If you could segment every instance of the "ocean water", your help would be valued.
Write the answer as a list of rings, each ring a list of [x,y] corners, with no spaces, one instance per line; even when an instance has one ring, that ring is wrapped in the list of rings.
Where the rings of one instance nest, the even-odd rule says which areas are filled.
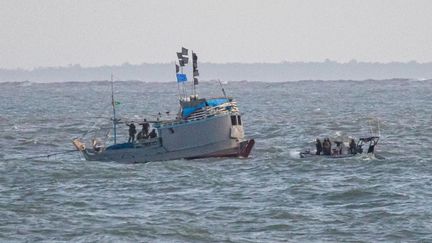
[[[391,80],[385,81],[309,81],[280,83],[230,82],[224,85],[227,94],[235,98],[242,113],[247,136],[256,139],[256,145],[249,159],[219,159],[181,160],[135,164],[121,164],[113,162],[86,162],[75,152],[44,156],[73,149],[71,139],[82,135],[92,127],[102,134],[109,125],[110,107],[110,88],[108,82],[38,84],[30,83],[0,83],[0,241],[24,241],[169,242],[209,242],[388,241],[432,241],[432,83],[428,81]],[[121,103],[118,109],[119,116],[132,118],[153,117],[160,111],[165,118],[167,110],[171,116],[177,112],[177,84],[171,83],[115,82],[116,98]],[[305,148],[312,148],[314,138],[348,135],[357,137],[368,134],[368,121],[380,120],[381,139],[377,149],[383,160],[366,157],[339,159],[300,159],[297,153]],[[197,87],[201,96],[221,96],[219,84],[214,82],[202,83]],[[119,134],[127,135],[127,127],[119,127]]]

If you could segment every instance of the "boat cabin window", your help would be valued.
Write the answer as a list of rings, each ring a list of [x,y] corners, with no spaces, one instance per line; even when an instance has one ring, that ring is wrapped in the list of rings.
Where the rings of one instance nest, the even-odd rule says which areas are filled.
[[[237,125],[237,120],[236,116],[231,116],[231,121],[232,125]]]
[[[241,117],[239,116],[234,115],[232,116],[231,117],[231,121],[232,125],[242,125]]]

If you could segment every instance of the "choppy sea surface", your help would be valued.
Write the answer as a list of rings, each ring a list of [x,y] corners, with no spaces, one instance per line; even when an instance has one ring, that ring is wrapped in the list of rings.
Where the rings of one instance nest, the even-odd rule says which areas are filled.
[[[242,113],[247,136],[256,139],[256,145],[250,159],[216,159],[180,160],[139,164],[121,164],[113,162],[86,162],[75,152],[44,156],[73,149],[71,139],[82,135],[91,128],[98,129],[109,124],[110,110],[110,88],[108,82],[38,84],[32,83],[0,83],[0,241],[43,241],[214,242],[359,241],[432,241],[432,82],[399,80],[370,81],[311,81],[276,83],[246,82],[230,82],[223,85],[227,94],[235,98]],[[115,82],[115,97],[120,103],[118,110],[119,116],[133,118],[154,117],[158,112],[176,114],[178,88],[175,83]],[[368,121],[379,118],[381,138],[376,150],[385,160],[366,157],[339,159],[300,159],[297,153],[305,148],[312,148],[315,137],[333,137],[343,134],[358,137],[369,134]],[[220,85],[215,82],[202,83],[197,87],[201,96],[221,96]],[[119,134],[127,134],[127,126],[119,128]]]

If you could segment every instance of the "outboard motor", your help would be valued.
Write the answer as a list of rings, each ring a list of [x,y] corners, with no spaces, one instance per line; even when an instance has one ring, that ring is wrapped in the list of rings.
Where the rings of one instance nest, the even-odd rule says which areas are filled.
[[[357,153],[362,154],[363,152],[363,150],[362,145],[358,145],[357,147],[357,151],[356,149]]]
[[[373,145],[371,144],[368,149],[368,152],[366,153],[374,153],[374,150],[375,144]]]

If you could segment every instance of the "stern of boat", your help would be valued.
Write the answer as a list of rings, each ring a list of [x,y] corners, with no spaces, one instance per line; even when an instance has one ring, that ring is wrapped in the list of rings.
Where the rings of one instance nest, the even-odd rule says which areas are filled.
[[[240,146],[239,152],[237,157],[245,158],[249,157],[250,154],[252,150],[254,145],[255,145],[255,141],[254,139],[251,139],[241,142],[239,148]]]

